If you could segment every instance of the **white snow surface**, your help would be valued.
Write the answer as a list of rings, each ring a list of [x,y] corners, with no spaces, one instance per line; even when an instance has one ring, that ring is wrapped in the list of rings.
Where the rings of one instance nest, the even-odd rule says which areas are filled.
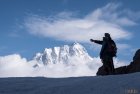
[[[140,80],[139,82],[140,77],[140,73],[136,73],[132,74],[118,75],[102,76],[86,77],[60,78],[53,78],[35,77],[30,77],[12,78],[0,78],[0,94],[140,94]]]

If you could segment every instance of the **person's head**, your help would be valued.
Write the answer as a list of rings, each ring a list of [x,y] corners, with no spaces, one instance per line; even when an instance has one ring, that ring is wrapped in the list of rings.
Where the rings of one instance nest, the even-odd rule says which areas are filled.
[[[108,33],[103,34],[106,36],[104,37],[110,37],[110,34]]]
[[[109,33],[106,33],[104,34],[106,38],[111,39],[111,37]]]

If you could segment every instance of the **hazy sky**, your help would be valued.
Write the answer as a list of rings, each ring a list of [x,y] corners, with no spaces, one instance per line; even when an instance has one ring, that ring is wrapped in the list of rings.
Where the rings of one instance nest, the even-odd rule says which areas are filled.
[[[78,42],[82,44],[87,49],[91,56],[98,56],[100,50],[100,46],[90,43],[89,40],[91,38],[98,39],[102,39],[102,37],[105,32],[109,32],[114,40],[116,41],[118,48],[118,57],[122,60],[132,60],[132,57],[136,49],[140,48],[139,40],[140,32],[140,0],[0,0],[0,55],[2,56],[16,53],[21,54],[21,56],[25,57],[29,59],[33,57],[36,52],[42,52],[44,48],[48,48],[56,46],[61,46],[65,44],[69,45],[74,42]]]

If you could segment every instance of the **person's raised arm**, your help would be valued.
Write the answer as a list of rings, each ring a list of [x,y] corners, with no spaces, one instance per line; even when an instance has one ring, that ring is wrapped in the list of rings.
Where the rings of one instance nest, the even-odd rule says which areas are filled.
[[[95,43],[100,44],[102,45],[103,43],[103,41],[90,39],[90,41]]]

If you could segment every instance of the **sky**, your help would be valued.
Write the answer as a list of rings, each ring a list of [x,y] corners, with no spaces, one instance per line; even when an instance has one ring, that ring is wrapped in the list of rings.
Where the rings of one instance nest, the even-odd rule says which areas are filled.
[[[90,38],[102,40],[103,34],[107,32],[111,34],[112,38],[117,43],[118,51],[118,57],[120,60],[129,61],[133,58],[135,51],[140,48],[139,40],[140,32],[140,5],[139,7],[140,1],[138,0],[0,0],[0,56],[6,56],[12,54],[19,54],[23,57],[27,58],[28,60],[32,59],[36,52],[42,52],[46,48],[51,48],[57,46],[69,45],[75,42],[81,43],[87,50],[89,54],[93,57],[98,57],[101,46],[90,42],[89,40]]]

